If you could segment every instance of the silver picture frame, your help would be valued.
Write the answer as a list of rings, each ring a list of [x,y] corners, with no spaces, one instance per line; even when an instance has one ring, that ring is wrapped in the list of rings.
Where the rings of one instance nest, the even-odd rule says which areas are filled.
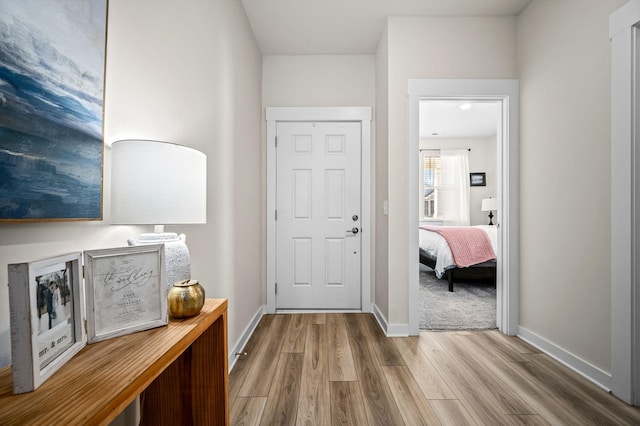
[[[155,244],[109,249],[84,251],[87,319],[87,338],[89,344],[119,336],[166,325],[168,321],[167,308],[167,290],[165,281],[165,263],[164,244]]]

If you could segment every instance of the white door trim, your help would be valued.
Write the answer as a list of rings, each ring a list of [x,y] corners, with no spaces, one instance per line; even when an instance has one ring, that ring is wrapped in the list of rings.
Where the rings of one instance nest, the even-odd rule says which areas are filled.
[[[501,216],[500,226],[498,234],[499,242],[497,281],[498,315],[497,320],[499,329],[504,333],[510,335],[516,335],[519,318],[519,125],[519,80],[497,79],[465,80],[415,79],[408,82],[409,104],[409,163],[408,184],[409,214],[407,231],[409,235],[409,333],[416,336],[419,332],[419,299],[418,198],[418,178],[419,174],[417,156],[419,148],[419,103],[421,99],[443,99],[494,100],[502,103],[502,143],[498,144],[498,171],[499,177],[498,194]]]
[[[276,222],[275,218],[276,200],[276,124],[280,121],[288,122],[301,121],[307,122],[318,121],[329,121],[336,122],[345,121],[361,123],[362,150],[361,165],[361,184],[362,188],[361,203],[361,244],[361,312],[371,312],[371,234],[372,230],[371,223],[371,129],[372,107],[266,107],[267,133],[267,216],[267,313],[276,313],[276,296],[275,292],[276,272]]]
[[[636,40],[640,23],[640,0],[632,0],[610,15],[611,56],[612,60],[611,149],[612,184],[611,191],[611,325],[612,329],[611,350],[611,389],[613,394],[628,403],[640,405],[640,363],[639,359],[640,325],[637,308],[640,304],[640,274],[635,261],[640,251],[640,187],[637,183],[640,151],[636,143],[638,124],[634,118],[637,106],[638,89],[637,48]]]

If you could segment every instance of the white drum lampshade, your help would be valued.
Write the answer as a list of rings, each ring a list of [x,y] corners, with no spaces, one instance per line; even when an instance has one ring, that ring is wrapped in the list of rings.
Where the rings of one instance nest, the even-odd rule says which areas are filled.
[[[138,240],[129,240],[129,245],[164,243],[168,287],[177,281],[190,278],[190,262],[188,250],[185,244],[185,236],[174,233],[163,233],[164,225],[183,224],[206,224],[206,156],[197,150],[184,146],[165,142],[145,140],[122,140],[112,143],[111,212],[113,224],[138,225],[155,225],[155,232],[141,235]]]
[[[165,142],[142,140],[123,140],[112,143],[112,206],[111,211],[113,224],[146,224],[157,225],[206,223],[206,156],[197,150],[184,146]]]

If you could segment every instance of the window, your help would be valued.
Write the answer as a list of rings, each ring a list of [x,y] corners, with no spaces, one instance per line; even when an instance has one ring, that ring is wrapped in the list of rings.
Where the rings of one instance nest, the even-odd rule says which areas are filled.
[[[423,220],[442,219],[441,203],[442,191],[442,178],[440,154],[438,150],[425,150],[421,151],[422,163],[422,180],[419,186],[421,188],[420,197],[421,199],[419,203],[420,208],[419,217]]]

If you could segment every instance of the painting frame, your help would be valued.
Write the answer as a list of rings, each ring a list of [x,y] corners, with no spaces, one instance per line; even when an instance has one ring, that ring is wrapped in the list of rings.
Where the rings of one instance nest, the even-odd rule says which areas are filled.
[[[85,283],[87,318],[87,340],[89,344],[157,327],[168,325],[167,300],[167,291],[165,273],[165,259],[164,244],[151,244],[109,249],[84,251],[85,271]]]
[[[13,388],[14,395],[34,391],[57,371],[87,344],[87,336],[84,326],[85,310],[82,280],[82,253],[76,252],[31,262],[8,264]],[[48,321],[43,317],[43,311],[46,306]]]
[[[470,186],[473,187],[479,187],[486,186],[486,173],[484,172],[473,172],[469,174],[470,176]]]
[[[46,2],[24,0],[20,2],[8,2],[0,18],[0,55],[3,59],[0,65],[0,87],[0,180],[6,184],[0,186],[0,223],[9,222],[93,221],[103,219],[104,137],[104,117],[108,0],[90,0],[72,4],[64,0],[50,0]]]

